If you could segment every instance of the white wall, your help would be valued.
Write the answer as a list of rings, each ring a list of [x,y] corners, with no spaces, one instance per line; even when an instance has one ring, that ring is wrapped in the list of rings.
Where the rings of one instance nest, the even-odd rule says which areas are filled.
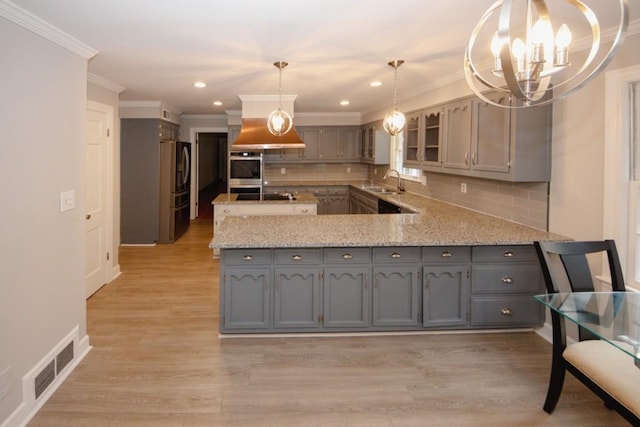
[[[22,411],[22,378],[75,327],[79,327],[79,336],[86,339],[84,217],[85,198],[84,193],[85,160],[84,149],[87,90],[87,60],[80,56],[19,26],[0,16],[0,54],[3,66],[0,81],[0,128],[2,132],[0,139],[0,193],[3,199],[0,209],[0,371],[10,366],[8,395],[0,401],[0,424],[8,420],[12,413]],[[59,212],[59,193],[74,189],[76,208],[63,213]]]
[[[640,64],[640,35],[636,34],[626,38],[622,47],[617,56],[604,72],[579,91],[554,104],[552,159],[552,174],[550,190],[550,202],[549,225],[550,231],[566,235],[577,240],[603,239],[604,167],[604,128],[608,113],[604,110],[605,92],[605,72]]]

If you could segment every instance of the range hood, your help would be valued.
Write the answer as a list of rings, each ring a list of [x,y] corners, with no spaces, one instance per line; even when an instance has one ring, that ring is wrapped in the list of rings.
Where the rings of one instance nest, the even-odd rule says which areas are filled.
[[[241,130],[237,139],[233,141],[230,150],[237,151],[279,149],[294,148],[294,149],[305,148],[305,144],[297,133],[294,126],[288,133],[281,136],[276,136],[270,133],[267,126],[267,119],[272,110],[277,109],[280,104],[280,100],[278,96],[266,95],[239,95],[242,102],[242,115]],[[293,102],[297,96],[295,95],[282,95],[282,109],[287,111],[293,115]]]

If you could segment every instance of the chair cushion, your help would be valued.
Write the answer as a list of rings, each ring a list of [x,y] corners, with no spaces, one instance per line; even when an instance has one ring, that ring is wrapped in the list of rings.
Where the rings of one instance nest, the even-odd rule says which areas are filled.
[[[635,366],[633,358],[611,344],[600,340],[586,340],[568,346],[563,353],[564,359],[573,365],[633,413],[640,416],[640,368]],[[626,343],[619,343],[620,346],[630,348]]]

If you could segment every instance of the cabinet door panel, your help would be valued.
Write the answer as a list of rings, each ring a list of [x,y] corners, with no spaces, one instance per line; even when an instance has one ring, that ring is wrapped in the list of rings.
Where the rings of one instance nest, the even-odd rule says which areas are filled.
[[[373,326],[417,326],[419,310],[419,282],[416,267],[406,266],[395,266],[374,268],[373,311]]]
[[[223,324],[225,329],[264,329],[270,327],[270,310],[269,288],[270,268],[253,269],[239,268],[227,269],[224,275],[224,302],[225,312]]]
[[[371,290],[369,284],[369,268],[330,267],[324,269],[324,326],[328,328],[343,327],[367,327],[370,323]]]
[[[446,105],[444,111],[445,116],[444,151],[444,156],[443,163],[444,167],[462,169],[469,169],[470,165],[471,121],[472,116],[471,111],[471,100],[464,100]]]
[[[407,120],[405,133],[404,160],[407,165],[419,165],[421,159],[420,156],[421,151],[419,146],[420,136],[420,123],[421,113],[415,113],[407,116]]]
[[[334,127],[326,127],[321,130],[321,134],[320,145],[318,151],[318,159],[323,160],[338,160],[340,151],[339,146],[339,129]]]
[[[511,110],[494,106],[478,99],[474,104],[474,122],[473,137],[474,145],[472,157],[472,169],[477,170],[500,172],[509,172],[510,166],[510,140]],[[490,96],[496,101],[501,104],[509,104],[509,99],[507,95],[502,94]]]
[[[275,283],[274,298],[274,328],[319,328],[320,296],[319,269],[315,268],[297,269],[287,268],[276,268],[274,279]]]
[[[450,266],[446,267],[423,267],[423,327],[467,326],[468,310],[469,275],[467,266]]]
[[[340,158],[345,161],[358,161],[360,154],[360,147],[359,143],[360,139],[359,130],[358,128],[346,128],[340,130]]]

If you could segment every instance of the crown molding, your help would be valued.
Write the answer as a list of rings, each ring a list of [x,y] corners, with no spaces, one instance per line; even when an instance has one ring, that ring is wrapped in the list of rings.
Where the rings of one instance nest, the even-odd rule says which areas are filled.
[[[227,115],[225,114],[182,114],[181,113],[180,118],[191,119],[227,119]]]
[[[0,15],[16,24],[37,34],[54,43],[59,45],[80,56],[88,60],[96,55],[99,52],[36,16],[14,4],[6,0],[0,0]]]
[[[101,77],[92,73],[88,73],[88,82],[93,83],[106,89],[110,90],[119,94],[124,91],[125,88],[119,85]]]

